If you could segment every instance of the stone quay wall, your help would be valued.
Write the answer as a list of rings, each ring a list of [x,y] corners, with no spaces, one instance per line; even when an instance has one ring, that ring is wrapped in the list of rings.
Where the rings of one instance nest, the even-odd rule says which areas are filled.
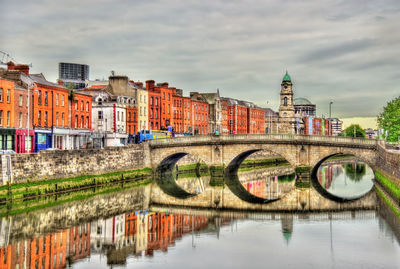
[[[90,174],[101,174],[105,173],[150,167],[149,147],[147,143],[136,145],[130,145],[123,147],[111,147],[103,149],[63,150],[65,151],[40,151],[39,153],[25,154],[19,154],[11,155],[12,179],[12,183],[20,183],[28,180],[32,181],[59,178],[67,178]]]
[[[378,144],[377,152],[377,156],[376,167],[377,168],[381,170],[385,173],[393,180],[397,183],[400,184],[400,152],[396,152],[388,149],[386,149],[385,145],[381,144]]]

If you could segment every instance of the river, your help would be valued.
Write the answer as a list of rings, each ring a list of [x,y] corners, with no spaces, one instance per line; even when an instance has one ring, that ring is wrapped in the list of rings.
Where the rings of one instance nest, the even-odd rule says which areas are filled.
[[[137,268],[335,268],[400,268],[400,221],[371,190],[373,186],[373,172],[364,164],[356,160],[330,160],[319,168],[317,182],[328,192],[335,196],[352,199],[364,195],[374,197],[374,207],[352,209],[348,207],[341,210],[305,210],[301,212],[279,211],[235,210],[201,207],[202,199],[198,200],[198,207],[179,206],[170,204],[152,203],[152,197],[159,194],[155,183],[69,202],[54,206],[2,217],[0,229],[0,268],[112,268],[116,267]],[[296,177],[289,166],[239,170],[238,179],[241,187],[256,197],[267,200],[284,199],[296,190]],[[209,175],[193,176],[189,174],[174,179],[180,188],[190,194],[195,194],[199,197],[209,189],[229,189],[223,186],[212,186]]]

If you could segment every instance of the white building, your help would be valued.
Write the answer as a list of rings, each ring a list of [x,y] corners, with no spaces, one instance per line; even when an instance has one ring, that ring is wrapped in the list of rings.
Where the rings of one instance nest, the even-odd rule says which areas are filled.
[[[342,128],[343,122],[341,121],[337,118],[331,118],[327,119],[332,123],[332,134],[333,136],[337,136],[342,132]]]

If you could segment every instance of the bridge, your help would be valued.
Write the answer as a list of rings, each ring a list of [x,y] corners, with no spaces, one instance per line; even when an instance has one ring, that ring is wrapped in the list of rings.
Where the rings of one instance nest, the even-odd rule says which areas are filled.
[[[383,141],[344,137],[295,135],[281,134],[249,134],[245,135],[204,136],[184,137],[150,141],[137,145],[133,144],[122,147],[110,147],[102,149],[90,149],[59,151],[43,151],[33,154],[15,154],[10,156],[8,166],[2,158],[3,167],[8,169],[2,169],[3,185],[10,177],[12,183],[25,183],[28,179],[32,181],[79,176],[83,174],[97,174],[150,167],[154,169],[170,169],[181,159],[180,163],[195,162],[203,163],[209,166],[214,166],[226,168],[233,171],[245,159],[252,154],[258,152],[268,152],[285,158],[294,168],[305,167],[311,172],[316,170],[321,162],[331,156],[338,154],[346,154],[353,155],[366,163],[374,169],[378,168],[395,177],[400,179],[400,154],[387,149]]]
[[[168,169],[172,167],[182,158],[187,155],[190,155],[198,161],[204,163],[209,166],[222,166],[230,168],[238,167],[242,161],[252,154],[259,151],[267,151],[281,156],[287,160],[293,167],[308,167],[312,170],[318,168],[323,161],[332,156],[340,154],[347,154],[352,155],[367,163],[370,167],[375,167],[377,162],[377,149],[380,142],[376,140],[372,140],[356,138],[329,136],[316,136],[281,134],[248,134],[244,135],[202,136],[175,138],[149,141],[151,167],[158,168]]]

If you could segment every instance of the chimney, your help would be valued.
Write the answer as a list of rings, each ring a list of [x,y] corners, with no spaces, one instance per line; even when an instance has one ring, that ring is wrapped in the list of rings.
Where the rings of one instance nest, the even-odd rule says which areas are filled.
[[[181,89],[175,89],[176,95],[181,96],[183,96],[183,90]]]
[[[139,82],[134,83],[140,88],[143,88],[143,82],[138,81]]]
[[[27,75],[29,75],[29,66],[27,65],[22,65],[20,64],[16,65],[11,61],[7,63],[7,70],[10,71],[18,71],[22,72]]]
[[[62,80],[58,79],[57,81],[58,85],[63,86],[64,86],[64,84]]]
[[[169,85],[168,82],[163,82],[161,86],[164,88],[168,88]]]
[[[154,80],[147,80],[146,83],[146,90],[150,91],[154,90],[155,82]]]

